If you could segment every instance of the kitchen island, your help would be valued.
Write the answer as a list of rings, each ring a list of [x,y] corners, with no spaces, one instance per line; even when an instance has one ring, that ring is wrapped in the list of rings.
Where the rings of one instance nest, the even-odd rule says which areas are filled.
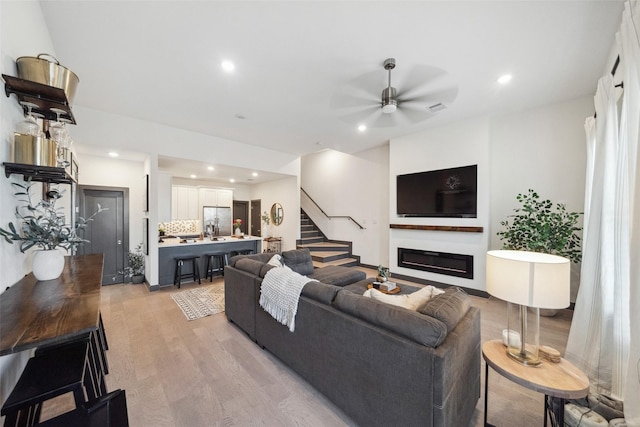
[[[220,236],[215,241],[205,237],[203,240],[195,239],[167,238],[162,242],[158,244],[159,252],[159,274],[158,287],[170,285],[173,285],[176,264],[174,258],[181,255],[192,254],[199,256],[199,267],[202,280],[205,280],[207,260],[204,254],[208,252],[216,251],[230,253],[233,251],[248,250],[252,250],[254,254],[261,252],[261,244],[262,238],[253,236],[244,236],[244,238],[237,238],[233,236]],[[158,289],[152,285],[151,290]]]

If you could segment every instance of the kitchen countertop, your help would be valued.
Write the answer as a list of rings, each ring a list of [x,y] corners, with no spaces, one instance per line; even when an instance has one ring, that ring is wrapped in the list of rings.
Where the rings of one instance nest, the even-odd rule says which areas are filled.
[[[238,238],[231,236],[218,236],[217,239],[219,240],[211,240],[206,237],[201,240],[198,238],[192,239],[194,238],[186,239],[187,243],[180,243],[185,239],[177,238],[163,238],[164,241],[158,244],[159,249],[170,247],[199,245],[223,243],[238,242],[256,240],[262,240],[262,237],[252,236],[245,235],[244,238]]]

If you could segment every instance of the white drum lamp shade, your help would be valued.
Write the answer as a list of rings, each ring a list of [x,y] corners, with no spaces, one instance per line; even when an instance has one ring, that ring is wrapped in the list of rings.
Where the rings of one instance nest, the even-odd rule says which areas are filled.
[[[503,332],[508,355],[522,364],[534,366],[541,363],[538,357],[539,339],[539,308],[558,309],[568,307],[570,300],[570,260],[559,256],[535,252],[506,250],[487,251],[486,282],[487,292],[493,296],[508,302],[508,310],[507,329]],[[534,309],[532,315],[527,314],[527,306]],[[519,327],[518,333],[514,327]]]
[[[487,293],[505,301],[530,307],[553,309],[562,309],[570,305],[570,261],[562,257],[549,254],[525,251],[503,250],[496,250],[487,252]]]

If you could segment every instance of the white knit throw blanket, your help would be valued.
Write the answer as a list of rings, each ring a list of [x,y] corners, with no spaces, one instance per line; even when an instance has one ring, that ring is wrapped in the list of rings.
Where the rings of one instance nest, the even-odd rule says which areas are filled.
[[[261,286],[261,293],[259,302],[260,306],[276,320],[283,325],[288,326],[290,331],[294,333],[295,325],[295,317],[297,312],[299,299],[302,289],[307,282],[314,281],[287,268],[273,268],[268,271],[263,279]]]

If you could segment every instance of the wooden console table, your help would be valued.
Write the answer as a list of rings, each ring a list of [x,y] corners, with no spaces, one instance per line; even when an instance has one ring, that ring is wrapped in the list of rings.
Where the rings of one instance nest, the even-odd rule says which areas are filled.
[[[100,294],[103,264],[103,254],[94,254],[81,256],[65,257],[65,269],[58,279],[46,281],[37,281],[32,273],[26,276],[0,295],[0,356],[42,346],[66,341],[98,329],[100,316]]]
[[[562,358],[559,364],[545,361],[539,366],[526,366],[519,363],[509,357],[501,340],[494,340],[483,343],[482,354],[486,363],[485,372],[484,426],[491,426],[487,421],[488,399],[488,379],[489,365],[502,376],[526,388],[545,394],[545,403],[544,426],[547,427],[547,416],[550,416],[552,425],[564,427],[564,399],[577,399],[587,396],[589,388],[589,381],[587,376],[578,368],[568,361]],[[556,412],[550,402],[552,398],[559,398],[560,402]]]

